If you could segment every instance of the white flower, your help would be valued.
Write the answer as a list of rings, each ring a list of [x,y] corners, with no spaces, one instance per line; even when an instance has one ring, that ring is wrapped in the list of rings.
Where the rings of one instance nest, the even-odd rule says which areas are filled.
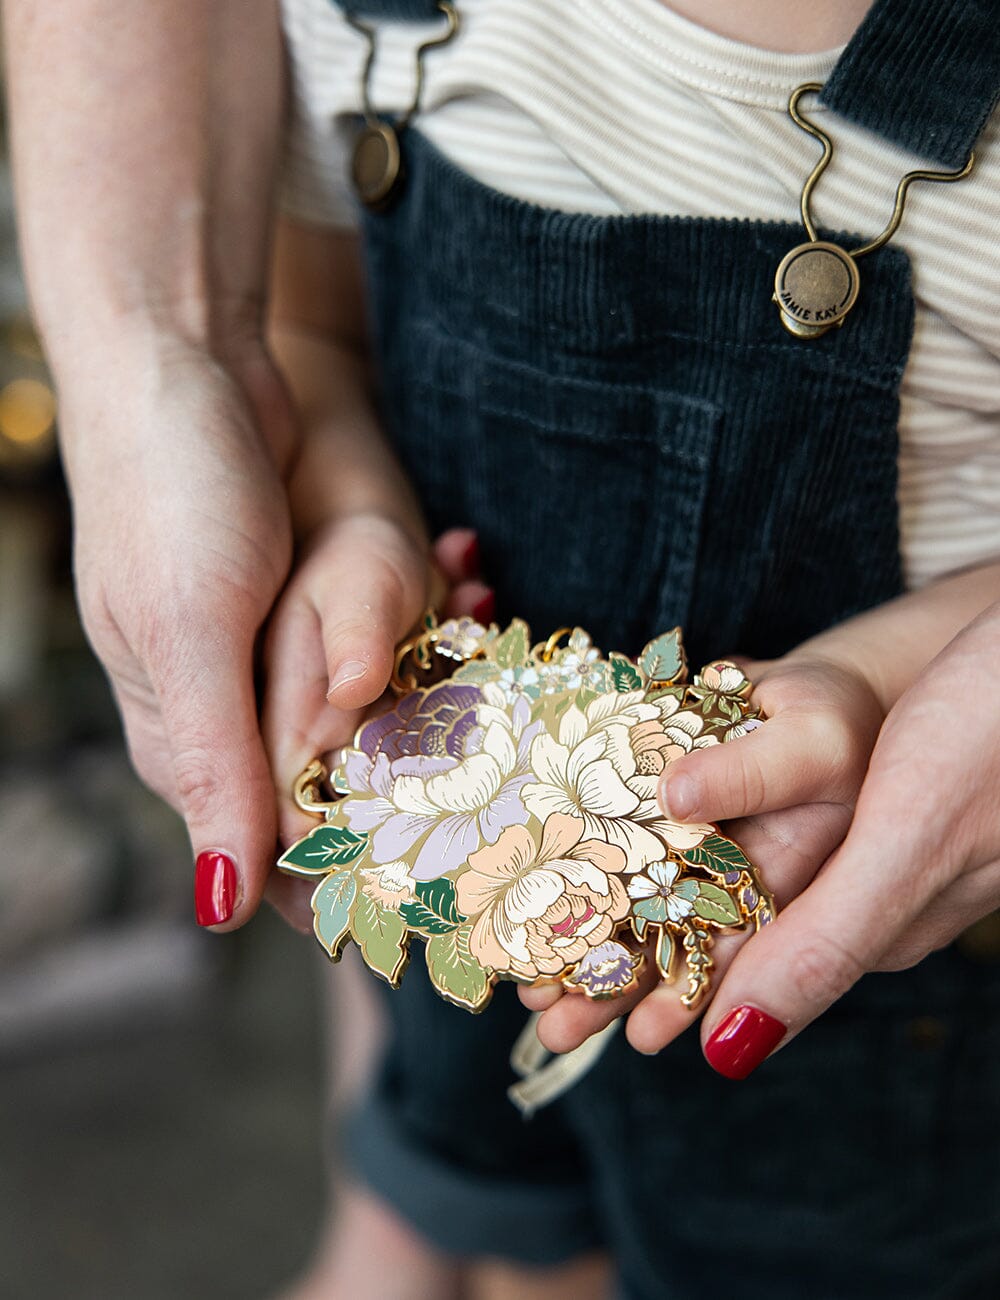
[[[661,923],[665,920],[678,923],[692,914],[694,901],[698,895],[698,884],[693,879],[676,883],[680,868],[676,863],[664,861],[651,864],[645,874],[634,875],[628,882],[627,891],[634,904],[633,911],[651,921]]]

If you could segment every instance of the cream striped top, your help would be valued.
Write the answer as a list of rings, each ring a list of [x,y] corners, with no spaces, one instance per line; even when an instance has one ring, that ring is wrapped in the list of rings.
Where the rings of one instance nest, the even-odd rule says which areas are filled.
[[[598,215],[653,213],[797,221],[799,192],[819,147],[786,116],[787,96],[802,81],[825,81],[840,51],[790,55],[757,49],[704,30],[654,0],[458,0],[463,26],[453,43],[429,54],[419,127],[441,151],[485,184],[539,204]],[[910,586],[1000,555],[1000,111],[979,141],[977,171],[960,184],[914,186],[897,240],[912,257],[917,310],[915,337],[902,391],[899,501],[903,555]],[[346,176],[352,130],[346,119],[359,109],[361,71],[367,45],[329,0],[282,0],[293,85],[282,198],[284,210],[304,221],[344,227],[357,220]],[[897,179],[922,161],[823,110],[812,108],[835,139],[834,161],[818,186],[813,206],[818,225],[874,235],[888,220]],[[412,99],[415,45],[429,32],[424,25],[381,24],[371,97],[379,112],[401,111]]]

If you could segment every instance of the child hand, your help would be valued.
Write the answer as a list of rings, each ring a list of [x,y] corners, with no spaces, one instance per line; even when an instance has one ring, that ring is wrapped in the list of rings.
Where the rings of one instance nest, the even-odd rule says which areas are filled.
[[[467,612],[489,623],[492,618],[493,593],[478,578],[478,554],[474,532],[454,529],[439,538],[430,555],[397,521],[376,514],[355,514],[339,519],[320,531],[274,610],[265,647],[266,686],[262,728],[279,800],[279,836],[284,845],[303,835],[314,823],[296,807],[291,797],[294,780],[312,758],[350,743],[367,709],[385,693],[393,668],[396,647],[429,604],[448,616]],[[265,895],[294,927],[311,930],[310,885],[273,872]]]
[[[660,788],[661,802],[672,817],[693,821],[742,819],[725,828],[745,849],[781,908],[803,891],[845,835],[883,717],[879,700],[861,672],[807,648],[770,663],[741,664],[755,686],[754,699],[770,721],[736,741],[691,752],[672,763]],[[594,1003],[580,996],[567,996],[557,987],[520,990],[521,1000],[531,1009],[544,1011],[538,1026],[539,1039],[552,1051],[568,1051],[619,1016],[628,1015],[627,1038],[641,1052],[657,1052],[693,1022],[698,1013],[685,1009],[674,986],[660,983],[653,962],[647,961],[637,989],[620,999]],[[712,990],[719,991],[725,973],[750,937],[750,931],[719,936],[712,950],[715,963]]]

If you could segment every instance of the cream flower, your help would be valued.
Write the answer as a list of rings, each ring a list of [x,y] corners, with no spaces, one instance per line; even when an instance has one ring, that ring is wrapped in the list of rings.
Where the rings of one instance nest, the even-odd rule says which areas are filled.
[[[401,861],[365,868],[360,872],[362,892],[388,910],[398,911],[401,905],[414,897],[414,883],[407,863]]]
[[[665,709],[678,707],[674,699],[644,704],[641,691],[600,696],[583,711],[574,705],[562,715],[558,741],[545,732],[533,741],[530,764],[539,781],[524,785],[521,792],[525,807],[541,821],[556,813],[582,818],[587,836],[604,840],[622,849],[626,857],[625,872],[639,871],[648,863],[663,859],[665,846],[681,850],[697,847],[714,829],[708,824],[681,824],[664,816],[656,801],[657,777],[641,774],[630,738],[633,727],[661,718]]]
[[[582,842],[583,820],[557,814],[545,822],[539,846],[526,826],[512,826],[503,831],[495,845],[485,847],[469,856],[469,868],[456,880],[456,902],[460,911],[475,921],[470,937],[470,951],[485,965],[529,981],[541,975],[558,975],[581,959],[590,948],[605,942],[628,911],[627,894],[617,875],[625,865],[623,852],[597,839]]]

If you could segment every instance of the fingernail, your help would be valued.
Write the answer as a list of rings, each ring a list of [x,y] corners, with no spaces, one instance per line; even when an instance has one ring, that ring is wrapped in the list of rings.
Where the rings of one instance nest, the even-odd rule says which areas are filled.
[[[340,665],[331,679],[328,692],[328,697],[343,686],[359,679],[367,672],[368,665],[361,661],[351,660]]]
[[[696,782],[687,774],[679,773],[662,780],[659,789],[659,797],[662,808],[667,815],[679,819],[683,819],[691,815],[696,806],[698,790]]]
[[[463,573],[466,578],[474,578],[480,573],[480,551],[478,537],[474,536],[462,556]]]
[[[487,625],[493,621],[496,603],[494,591],[489,591],[472,609],[473,616],[479,624]]]
[[[196,921],[201,926],[212,926],[229,920],[234,912],[237,879],[235,864],[229,856],[219,851],[212,850],[200,853],[196,859],[194,888]]]
[[[764,1061],[783,1039],[788,1028],[778,1020],[758,1009],[748,1006],[740,1006],[729,1013],[712,1034],[705,1045],[704,1054],[711,1067],[728,1079],[743,1080]]]

